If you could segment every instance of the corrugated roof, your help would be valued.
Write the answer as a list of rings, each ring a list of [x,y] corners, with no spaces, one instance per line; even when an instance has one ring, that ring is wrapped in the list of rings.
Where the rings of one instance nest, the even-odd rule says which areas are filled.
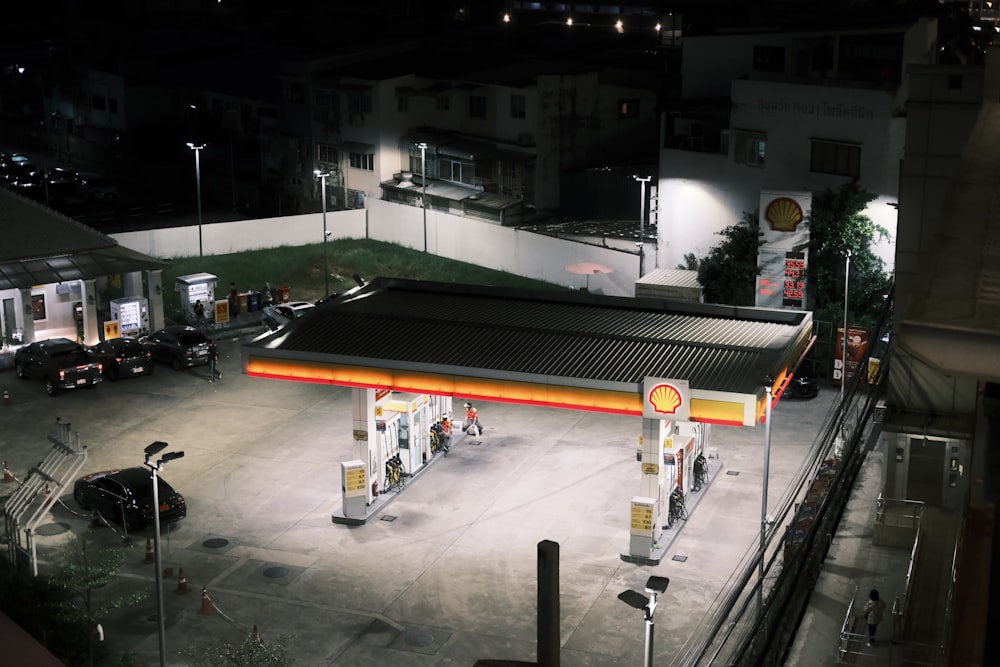
[[[381,278],[356,291],[324,304],[276,333],[248,344],[250,354],[306,361],[328,361],[416,371],[448,372],[466,376],[532,382],[559,379],[560,383],[584,387],[624,389],[641,385],[646,376],[687,379],[692,389],[754,394],[760,391],[765,377],[779,370],[802,337],[811,331],[811,313],[603,296],[567,291],[534,291]]]

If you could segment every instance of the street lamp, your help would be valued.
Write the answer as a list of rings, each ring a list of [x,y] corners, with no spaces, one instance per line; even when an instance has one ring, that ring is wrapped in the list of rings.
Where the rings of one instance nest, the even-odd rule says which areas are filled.
[[[841,403],[843,403],[845,392],[845,387],[847,380],[847,353],[848,331],[848,309],[849,277],[851,252],[848,248],[845,252],[845,278],[844,315],[844,319],[842,345],[842,366],[841,389]]]
[[[332,173],[329,171],[314,170],[314,176],[321,180],[322,211],[323,233],[324,269],[325,287],[324,298],[330,295],[328,262],[327,255],[327,241],[329,234],[327,230],[327,216],[326,179]]]
[[[154,462],[150,460],[168,446],[166,442],[156,441],[147,446],[144,450],[145,454],[144,464],[152,470],[152,479],[154,526],[154,541],[156,589],[160,667],[165,667],[166,661],[165,627],[164,610],[162,591],[162,573],[160,539],[159,497],[157,473],[166,462],[184,457],[184,452],[169,452]]]
[[[639,277],[641,278],[644,274],[644,254],[643,247],[644,237],[645,215],[646,193],[646,185],[651,179],[651,177],[640,177],[637,175],[633,175],[633,178],[640,183],[641,187],[640,192],[640,230],[638,246],[639,252]]]
[[[653,617],[657,603],[657,595],[665,592],[669,583],[669,577],[649,576],[644,590],[649,593],[649,597],[631,589],[622,592],[617,597],[633,608],[643,610],[645,623],[645,648],[644,667],[653,667],[653,645],[654,623]]]
[[[200,180],[200,151],[205,148],[205,144],[195,144],[189,141],[186,145],[194,152],[195,156],[196,178],[197,207],[199,238],[199,256],[203,256],[202,233],[201,187]]]
[[[426,212],[427,208],[426,191],[426,150],[428,146],[426,142],[419,142],[414,145],[419,148],[421,152],[421,171],[422,191],[423,227],[424,252],[427,253],[427,223]]]

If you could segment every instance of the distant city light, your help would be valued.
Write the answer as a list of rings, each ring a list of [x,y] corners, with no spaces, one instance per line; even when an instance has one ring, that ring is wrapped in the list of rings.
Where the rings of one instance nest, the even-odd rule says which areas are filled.
[[[566,23],[567,26],[571,26],[573,25],[573,21],[572,17],[568,17],[570,18],[567,18]]]

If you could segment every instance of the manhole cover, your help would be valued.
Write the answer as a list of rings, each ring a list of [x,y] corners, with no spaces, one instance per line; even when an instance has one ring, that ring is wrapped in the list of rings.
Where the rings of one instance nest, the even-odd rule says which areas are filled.
[[[280,566],[272,566],[274,567],[269,567],[263,570],[263,576],[270,578],[280,578],[288,575],[289,571],[288,568]]]
[[[409,631],[405,633],[403,638],[405,643],[412,646],[422,647],[431,645],[434,641],[434,637],[431,633],[424,631]]]
[[[734,471],[730,470],[732,471],[727,471],[727,473],[726,474],[730,476],[737,476],[741,473],[738,471]]]
[[[390,522],[394,521],[397,517],[393,515],[390,515],[386,514],[381,517],[381,520],[384,521]]]
[[[678,555],[674,555],[671,560],[679,562],[685,562],[689,558],[686,556]]]
[[[203,544],[204,547],[213,549],[216,548],[221,548],[226,546],[230,543],[227,539],[223,538],[211,538],[204,541]]]
[[[39,526],[35,531],[36,534],[44,536],[55,536],[66,532],[70,529],[69,525],[62,523],[51,523]]]

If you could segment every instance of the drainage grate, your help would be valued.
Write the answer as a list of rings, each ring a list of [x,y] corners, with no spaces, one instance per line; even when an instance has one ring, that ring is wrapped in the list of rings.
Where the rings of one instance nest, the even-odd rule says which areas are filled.
[[[394,515],[390,515],[386,514],[381,517],[381,520],[384,521],[390,522],[394,521],[397,517]]]
[[[738,471],[733,471],[731,470],[726,472],[726,474],[730,476],[737,476],[741,473]]]
[[[266,568],[262,573],[264,577],[271,578],[281,578],[287,576],[289,572],[288,568],[280,566],[273,566]]]
[[[431,633],[424,631],[419,630],[415,631],[409,631],[404,634],[403,639],[405,643],[411,646],[423,647],[428,646],[434,643],[434,637]]]
[[[671,559],[672,561],[681,562],[685,562],[689,558],[686,556],[678,555],[674,555]]]
[[[212,538],[205,540],[202,544],[203,547],[212,549],[225,547],[229,544],[229,540],[222,538]]]

